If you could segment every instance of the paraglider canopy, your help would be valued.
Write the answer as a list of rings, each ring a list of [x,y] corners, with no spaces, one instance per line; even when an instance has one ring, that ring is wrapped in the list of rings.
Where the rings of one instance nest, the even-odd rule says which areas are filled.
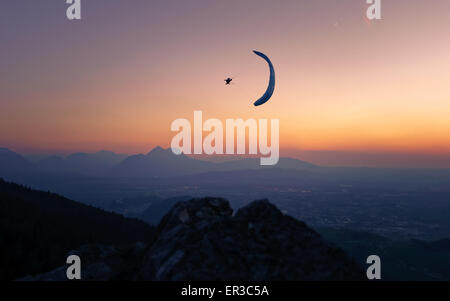
[[[254,53],[262,58],[268,63],[270,71],[269,82],[267,89],[263,96],[261,98],[254,102],[254,106],[260,106],[267,102],[272,96],[274,92],[275,86],[275,71],[272,63],[268,57],[264,54],[260,52],[255,50]]]

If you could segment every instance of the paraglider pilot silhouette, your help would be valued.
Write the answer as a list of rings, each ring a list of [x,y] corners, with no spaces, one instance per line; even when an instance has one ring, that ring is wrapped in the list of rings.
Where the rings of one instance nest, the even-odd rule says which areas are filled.
[[[258,51],[253,50],[254,53],[262,58],[268,63],[270,71],[269,82],[268,86],[266,90],[266,91],[261,98],[254,102],[254,106],[260,106],[266,103],[272,96],[274,92],[275,86],[275,71],[272,63],[268,57],[264,54]],[[230,85],[233,79],[232,78],[229,78],[225,79],[225,85]]]

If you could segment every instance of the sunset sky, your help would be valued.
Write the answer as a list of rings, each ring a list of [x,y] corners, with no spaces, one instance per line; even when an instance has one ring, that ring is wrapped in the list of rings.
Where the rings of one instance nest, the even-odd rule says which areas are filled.
[[[174,134],[170,130],[171,121],[178,118],[193,119],[194,110],[202,110],[205,118],[280,118],[280,153],[331,165],[450,167],[450,0],[382,0],[382,20],[367,23],[364,18],[367,5],[364,0],[136,0],[82,0],[82,21],[67,21],[65,11],[67,6],[63,0],[4,0],[0,6],[0,146],[24,153],[38,153],[110,150],[120,153],[146,153],[157,144],[168,148]],[[272,59],[277,75],[277,84],[274,96],[266,105],[256,108],[251,104],[264,93],[268,79],[268,65],[253,53],[254,49],[264,52]],[[234,85],[224,86],[225,77],[234,77]]]

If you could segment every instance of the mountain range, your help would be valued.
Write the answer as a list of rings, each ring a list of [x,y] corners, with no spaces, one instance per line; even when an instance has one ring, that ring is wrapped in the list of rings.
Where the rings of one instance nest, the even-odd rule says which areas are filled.
[[[66,157],[56,156],[52,156],[41,159],[36,164],[37,169],[44,172],[57,173],[72,173],[77,174],[99,176],[108,173],[113,166],[119,163],[126,158],[126,155],[121,155],[108,151],[102,151],[95,153],[75,153]]]
[[[76,153],[65,157],[59,156],[51,156],[43,158],[34,163],[23,156],[5,148],[0,149],[0,176],[8,176],[8,174],[27,173],[74,174],[86,176],[123,177],[132,178],[150,178],[182,176],[202,173],[213,172],[255,169],[268,169],[272,167],[264,167],[260,166],[260,160],[255,158],[242,158],[237,160],[218,163],[195,159],[184,155],[174,155],[170,149],[164,149],[160,147],[156,147],[146,155],[142,154],[129,156],[117,154],[109,151],[103,151],[95,153]],[[300,170],[307,169],[315,169],[315,165],[300,160],[289,158],[281,158],[276,168],[283,168]]]
[[[16,173],[29,172],[35,170],[37,167],[22,156],[14,152],[13,152],[6,148],[0,148],[0,172],[4,174],[11,173]]]

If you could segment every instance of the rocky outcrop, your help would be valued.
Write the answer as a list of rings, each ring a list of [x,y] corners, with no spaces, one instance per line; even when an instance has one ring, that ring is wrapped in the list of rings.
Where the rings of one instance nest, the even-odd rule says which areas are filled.
[[[318,234],[303,223],[283,214],[273,205],[266,200],[257,201],[240,210],[233,216],[233,212],[226,200],[214,198],[207,198],[178,203],[162,220],[157,230],[157,239],[145,255],[141,271],[144,278],[154,280],[341,280],[362,279],[364,273],[342,250],[329,246]]]
[[[363,280],[364,273],[342,250],[329,245],[317,233],[302,222],[283,214],[273,205],[266,200],[256,201],[234,213],[227,200],[216,198],[206,198],[177,203],[165,216],[158,226],[155,240],[147,246],[139,244],[125,251],[106,247],[84,247],[79,253],[83,263],[82,276],[83,280],[109,280],[113,279],[171,281],[194,280],[259,280],[263,281],[278,280]],[[37,277],[33,280],[62,280],[55,273],[65,278],[65,270],[61,269]]]

